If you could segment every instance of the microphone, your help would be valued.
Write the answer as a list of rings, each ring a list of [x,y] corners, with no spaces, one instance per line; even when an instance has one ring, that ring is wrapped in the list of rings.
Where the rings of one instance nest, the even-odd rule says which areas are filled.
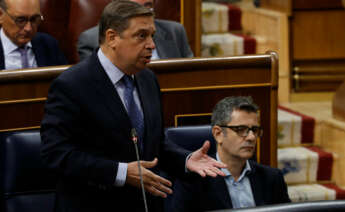
[[[139,155],[137,143],[138,142],[138,138],[137,133],[135,128],[132,128],[131,131],[131,138],[134,144],[136,153],[137,160],[139,173],[141,187],[144,204],[145,208],[145,212],[148,212],[147,202],[146,197],[142,174],[141,169]]]

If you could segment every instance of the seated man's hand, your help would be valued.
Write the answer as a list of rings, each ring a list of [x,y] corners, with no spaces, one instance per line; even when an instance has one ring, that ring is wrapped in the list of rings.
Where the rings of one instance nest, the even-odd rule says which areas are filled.
[[[173,184],[168,180],[157,175],[149,170],[148,169],[148,168],[152,168],[157,165],[158,161],[157,157],[152,161],[140,161],[141,166],[141,170],[143,177],[143,182],[145,190],[146,191],[156,196],[159,196],[165,198],[167,197],[167,194],[172,194],[172,190],[170,188]],[[137,161],[133,162],[128,163],[126,182],[126,184],[128,184],[139,188],[141,187],[140,180],[138,165]]]

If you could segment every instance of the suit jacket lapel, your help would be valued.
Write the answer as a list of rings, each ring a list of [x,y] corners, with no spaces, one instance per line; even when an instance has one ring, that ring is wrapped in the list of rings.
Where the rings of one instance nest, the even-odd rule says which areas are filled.
[[[264,193],[264,189],[266,189],[262,187],[262,184],[255,173],[256,169],[256,167],[254,163],[250,161],[249,160],[252,171],[248,174],[248,178],[249,178],[253,194],[256,205],[257,206],[263,205],[264,203],[262,194]]]
[[[5,68],[5,60],[4,57],[5,59],[4,53],[3,46],[0,38],[0,70],[6,69]]]
[[[225,180],[225,178],[220,176],[215,177],[217,178],[212,178],[210,177],[208,178],[210,182],[206,181],[206,182],[210,187],[210,189],[208,189],[210,192],[211,193],[207,195],[211,197],[209,198],[214,198],[216,201],[218,205],[218,208],[232,208],[232,202],[229,191],[228,192],[227,186]],[[215,159],[216,159],[216,155],[215,153],[209,156],[213,157]]]
[[[31,40],[32,48],[32,50],[35,56],[35,59],[37,63],[37,66],[40,67],[49,65],[46,56],[47,55],[43,52],[41,51],[43,50],[40,46],[40,44],[35,37]]]
[[[90,83],[93,83],[96,92],[101,96],[100,100],[105,104],[110,111],[116,121],[123,120],[121,127],[128,130],[131,128],[130,120],[126,110],[120,98],[120,97],[111,81],[105,72],[97,57],[96,51],[90,59],[91,64],[87,67],[93,67],[95,69],[89,70],[90,76]]]
[[[210,178],[210,182],[211,181],[213,182],[208,183],[210,187],[209,191],[212,191],[207,195],[214,199],[217,200],[217,205],[219,205],[219,208],[232,208],[232,202],[230,196],[230,194],[227,188],[227,186],[223,177],[217,176],[219,177],[214,178]]]

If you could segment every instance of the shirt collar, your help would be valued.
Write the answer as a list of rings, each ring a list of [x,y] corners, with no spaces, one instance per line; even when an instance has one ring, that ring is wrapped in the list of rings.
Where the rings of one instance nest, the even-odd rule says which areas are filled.
[[[100,47],[97,53],[99,59],[101,64],[111,81],[114,85],[119,82],[124,75],[124,73],[113,64],[104,54],[101,49]]]
[[[238,180],[239,181],[241,181],[246,175],[248,173],[252,170],[250,164],[248,160],[247,159],[245,167],[242,172]],[[224,172],[226,176],[224,177],[228,177],[232,176],[231,172],[226,168],[221,168],[222,169],[220,170]],[[219,156],[218,152],[216,155],[216,157],[217,161],[221,162]]]
[[[1,28],[0,33],[0,37],[3,45],[4,55],[7,55],[18,49],[18,46],[11,41],[4,32],[3,28]],[[26,46],[29,46],[27,47],[32,48],[32,46],[31,41],[26,44]]]

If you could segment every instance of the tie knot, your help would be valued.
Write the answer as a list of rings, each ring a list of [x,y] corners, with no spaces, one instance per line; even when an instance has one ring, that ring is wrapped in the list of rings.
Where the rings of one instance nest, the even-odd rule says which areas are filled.
[[[26,45],[24,46],[18,47],[19,52],[24,53],[26,53],[28,51],[28,47]]]
[[[134,81],[132,77],[128,75],[125,74],[122,79],[123,82],[126,88],[131,89],[135,88],[134,87]]]

